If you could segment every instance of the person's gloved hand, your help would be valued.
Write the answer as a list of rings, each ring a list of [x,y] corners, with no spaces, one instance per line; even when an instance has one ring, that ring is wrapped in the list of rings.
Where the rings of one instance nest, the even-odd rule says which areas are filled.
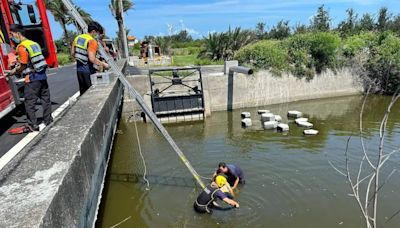
[[[105,69],[109,69],[110,67],[107,63],[103,62],[103,66]]]

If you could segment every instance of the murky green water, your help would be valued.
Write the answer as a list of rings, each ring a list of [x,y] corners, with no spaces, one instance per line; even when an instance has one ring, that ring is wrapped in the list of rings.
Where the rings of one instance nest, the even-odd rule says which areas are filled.
[[[110,227],[123,221],[118,227],[297,227],[301,228],[320,227],[364,227],[355,201],[348,194],[350,190],[344,178],[334,171],[328,163],[327,158],[344,168],[344,153],[346,142],[349,136],[358,134],[359,119],[362,97],[349,97],[299,102],[265,107],[275,113],[283,116],[283,122],[287,122],[286,114],[289,109],[301,110],[307,116],[320,132],[319,136],[308,137],[302,136],[302,129],[290,122],[291,131],[286,135],[271,131],[262,131],[255,108],[235,111],[231,113],[223,112],[216,112],[204,122],[168,126],[167,129],[199,173],[209,177],[220,161],[239,164],[245,172],[247,185],[241,186],[237,199],[242,207],[229,211],[218,211],[211,215],[199,215],[194,212],[192,205],[200,190],[176,155],[151,125],[139,123],[140,137],[150,182],[150,191],[146,187],[141,178],[144,169],[138,152],[135,136],[134,124],[121,121],[117,135],[98,224],[97,227]],[[400,174],[397,170],[388,183],[381,192],[379,211],[380,227],[400,227],[400,215],[390,220],[388,219],[400,209]],[[378,129],[389,98],[376,96],[369,99],[365,110],[364,123],[367,140],[367,147],[370,153],[376,152],[378,147]],[[395,105],[389,122],[385,147],[386,151],[398,150],[400,143],[400,105]],[[359,167],[356,161],[360,159],[361,153],[359,139],[355,135],[349,146],[351,165],[354,171]],[[251,111],[254,126],[249,129],[242,129],[240,123],[240,111]],[[396,153],[386,167],[384,174],[399,168],[400,155]]]

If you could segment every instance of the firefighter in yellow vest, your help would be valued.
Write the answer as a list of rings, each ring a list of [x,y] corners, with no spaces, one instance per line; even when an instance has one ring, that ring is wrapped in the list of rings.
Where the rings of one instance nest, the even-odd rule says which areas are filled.
[[[24,37],[24,28],[20,25],[14,24],[10,25],[11,39],[14,44],[18,45],[16,49],[18,61],[15,68],[9,73],[12,75],[19,75],[25,78],[24,95],[24,102],[28,121],[31,131],[39,131],[39,124],[36,115],[36,103],[39,98],[42,100],[43,114],[43,120],[45,125],[50,124],[53,120],[51,114],[52,110],[51,106],[49,86],[48,86],[46,73],[47,65],[46,61],[42,53],[40,45],[35,42]]]
[[[102,28],[97,22],[91,22],[88,26],[88,33],[82,34],[77,36],[73,42],[71,50],[71,55],[76,59],[77,65],[77,76],[81,95],[88,89],[92,86],[90,75],[96,73],[95,65],[105,68],[109,68],[108,64],[99,60],[96,56],[98,49],[98,42],[99,34]]]

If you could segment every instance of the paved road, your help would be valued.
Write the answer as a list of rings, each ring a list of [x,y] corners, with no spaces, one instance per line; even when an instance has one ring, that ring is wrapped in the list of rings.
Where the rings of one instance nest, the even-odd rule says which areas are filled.
[[[48,70],[48,81],[50,89],[51,96],[52,106],[53,111],[61,105],[79,90],[78,83],[76,77],[75,65],[69,66],[53,69]],[[7,131],[12,128],[20,126],[26,123],[26,115],[21,111],[17,110],[0,119],[0,157],[2,156],[22,139],[27,134],[15,135],[9,135]],[[38,110],[37,114],[38,114],[39,119],[42,115],[42,109],[40,104],[37,106]]]

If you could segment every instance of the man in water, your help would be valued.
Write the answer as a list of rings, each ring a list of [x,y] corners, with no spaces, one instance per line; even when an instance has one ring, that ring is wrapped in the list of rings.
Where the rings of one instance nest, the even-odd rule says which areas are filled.
[[[223,162],[220,162],[217,170],[214,174],[214,176],[221,173],[225,174],[227,176],[227,180],[230,185],[231,185],[233,190],[237,187],[239,183],[245,184],[244,178],[244,174],[240,167],[236,165],[232,164],[227,164]]]
[[[214,207],[214,206],[213,202],[218,198],[221,200],[234,207],[239,208],[239,204],[235,201],[231,199],[230,199],[219,189],[222,187],[226,184],[227,184],[227,178],[223,175],[217,175],[211,183],[207,185],[197,198],[194,204],[194,208],[196,212],[201,213],[212,213],[212,209],[210,208]]]

